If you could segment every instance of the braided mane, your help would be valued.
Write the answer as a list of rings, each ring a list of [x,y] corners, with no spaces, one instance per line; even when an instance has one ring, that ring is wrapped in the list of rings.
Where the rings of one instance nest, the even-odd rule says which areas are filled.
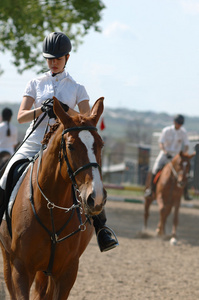
[[[56,120],[56,123],[52,125],[50,125],[50,129],[48,133],[45,134],[44,138],[41,143],[42,145],[46,145],[48,144],[51,137],[55,131],[59,128],[60,124],[61,124],[59,120]]]

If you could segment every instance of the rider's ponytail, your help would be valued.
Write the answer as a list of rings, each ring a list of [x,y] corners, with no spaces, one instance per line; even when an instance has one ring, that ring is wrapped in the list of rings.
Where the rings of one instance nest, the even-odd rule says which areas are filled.
[[[3,121],[7,121],[7,130],[6,135],[9,136],[11,135],[10,126],[10,122],[12,115],[12,110],[8,108],[4,108],[2,112],[2,117]]]
[[[6,134],[7,132],[7,136],[10,136],[11,134],[10,128],[10,124],[8,120],[7,126],[8,124],[7,130]]]

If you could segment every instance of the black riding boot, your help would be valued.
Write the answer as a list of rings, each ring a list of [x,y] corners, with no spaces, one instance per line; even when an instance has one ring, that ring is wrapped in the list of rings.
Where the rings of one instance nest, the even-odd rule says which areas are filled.
[[[154,183],[154,179],[157,173],[156,174],[152,174],[151,179],[150,187],[146,189],[145,194],[144,196],[147,197],[152,196],[152,195],[155,190],[156,184]]]
[[[193,200],[193,198],[189,195],[188,190],[188,186],[186,185],[184,189],[184,200],[189,201]]]
[[[93,225],[94,225],[98,243],[99,247],[101,252],[104,252],[114,248],[119,244],[116,237],[115,233],[108,227],[105,225],[106,221],[105,209],[99,215],[95,216],[92,217],[93,221]]]
[[[0,186],[0,224],[1,224],[4,213],[6,209],[5,202],[5,192]]]

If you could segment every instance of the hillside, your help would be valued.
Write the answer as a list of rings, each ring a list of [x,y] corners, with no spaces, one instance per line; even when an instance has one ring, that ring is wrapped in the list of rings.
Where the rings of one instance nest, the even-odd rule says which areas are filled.
[[[166,113],[156,113],[151,111],[141,112],[133,110],[123,109],[118,108],[118,109],[105,108],[104,114],[103,115],[106,128],[102,131],[99,131],[103,137],[110,138],[114,140],[124,140],[132,141],[136,143],[142,142],[150,144],[151,140],[152,133],[155,131],[161,131],[164,126],[170,125],[173,121],[173,116]],[[0,112],[5,107],[10,107],[13,111],[14,115],[12,120],[14,124],[18,127],[20,141],[22,139],[29,124],[18,124],[17,119],[17,115],[20,104],[14,103],[0,103]],[[185,116],[185,127],[189,134],[199,134],[199,117],[191,117]]]
[[[131,132],[135,133],[134,137],[139,135],[137,142],[144,142],[142,139],[146,139],[146,135],[151,137],[152,133],[157,131],[161,131],[163,127],[173,124],[173,116],[166,113],[156,113],[151,111],[141,112],[133,110],[123,109],[113,109],[107,108],[104,113],[104,120],[106,128],[103,133],[104,136],[116,138],[120,139],[121,138],[129,137]],[[185,116],[185,127],[190,135],[195,134],[199,134],[199,117],[191,117]],[[148,141],[144,141],[150,143],[149,139]]]

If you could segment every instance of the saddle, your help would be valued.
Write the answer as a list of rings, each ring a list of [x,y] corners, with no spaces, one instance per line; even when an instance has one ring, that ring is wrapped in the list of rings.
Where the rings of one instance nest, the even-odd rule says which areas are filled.
[[[5,210],[7,224],[10,235],[11,236],[12,236],[11,223],[11,218],[9,215],[8,210],[8,206],[9,200],[11,196],[13,190],[19,179],[28,165],[29,165],[30,161],[27,157],[26,159],[22,159],[18,161],[15,162],[10,169],[10,170],[7,177],[6,187],[5,191],[5,195],[6,211]]]
[[[33,162],[39,157],[40,153],[39,151],[35,156],[31,158],[27,158],[21,159],[15,162],[10,169],[7,178],[6,187],[5,191],[5,195],[6,203],[8,203],[13,190],[19,179],[23,173],[24,171],[31,162]],[[47,148],[44,145],[43,149]],[[0,173],[0,177],[2,176]]]
[[[10,169],[8,174],[7,179],[5,193],[5,198],[6,210],[5,215],[6,213],[6,219],[8,228],[10,235],[11,236],[12,236],[11,223],[11,217],[8,212],[8,206],[10,198],[15,187],[20,178],[27,167],[31,162],[33,162],[39,157],[40,153],[39,151],[33,158],[27,158],[21,159],[15,162]],[[44,145],[43,149],[47,148]],[[3,174],[0,174],[0,178],[2,175]]]

